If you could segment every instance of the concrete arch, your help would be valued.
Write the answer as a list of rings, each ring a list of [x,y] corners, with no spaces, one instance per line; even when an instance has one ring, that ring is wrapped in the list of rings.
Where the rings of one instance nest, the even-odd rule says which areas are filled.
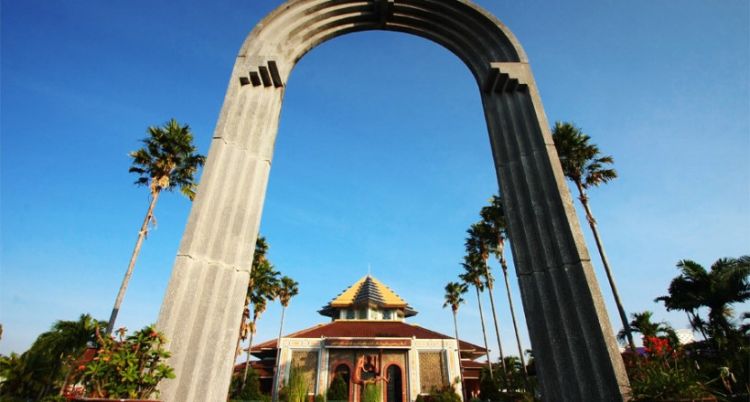
[[[171,340],[169,345],[177,378],[162,385],[162,397],[168,401],[225,401],[249,272],[263,204],[286,82],[296,62],[318,44],[346,33],[368,30],[390,30],[419,35],[442,45],[463,60],[475,78],[481,94],[494,159],[507,213],[522,300],[545,401],[622,401],[629,385],[581,232],[549,131],[549,126],[525,53],[509,30],[495,18],[467,0],[289,0],[261,21],[243,44],[233,70],[200,185],[179,250],[157,324]]]

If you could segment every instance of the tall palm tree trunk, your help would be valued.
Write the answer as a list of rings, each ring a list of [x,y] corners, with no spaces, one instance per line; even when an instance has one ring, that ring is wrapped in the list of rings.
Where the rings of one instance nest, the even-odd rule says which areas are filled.
[[[117,316],[126,291],[133,272],[133,270],[143,242],[148,232],[148,226],[153,217],[153,211],[161,191],[157,190],[152,193],[152,199],[143,222],[127,269],[123,280],[115,301],[113,309],[105,332],[105,337],[112,333]]]
[[[510,289],[507,271],[507,264],[505,259],[502,253],[500,257],[500,262],[504,277],[505,286],[514,329],[520,359],[522,366],[525,379],[528,379],[528,375],[521,341],[518,329],[516,317]]]
[[[245,388],[249,370],[250,365],[251,353],[251,349],[254,335],[256,326],[257,316],[253,318],[252,325],[250,332],[249,341],[247,349],[246,358],[246,364],[244,370],[241,389],[242,391]]]
[[[636,350],[626,312],[621,301],[609,263],[608,258],[605,252],[604,247],[600,238],[596,222],[590,209],[587,196],[580,181],[575,183],[579,192],[579,199],[583,206],[586,213],[587,219],[593,233],[598,250],[608,279],[623,326],[628,342],[632,350]]]
[[[286,306],[282,306],[282,310],[281,317],[279,333],[277,339],[277,353],[276,360],[273,373],[272,386],[273,386],[272,393],[272,401],[276,402],[278,399],[278,385],[277,378],[280,365],[281,353],[281,341],[284,322],[285,312]]]
[[[493,293],[493,287],[494,287],[489,279],[489,274],[485,263],[485,272],[487,276],[488,280],[487,286],[490,299],[492,313],[497,342],[498,344],[499,359],[504,373],[506,373],[506,369],[500,334],[494,300]]]
[[[480,320],[482,328],[484,343],[486,350],[487,364],[489,369],[490,377],[494,379],[494,374],[493,374],[491,362],[489,354],[489,349],[487,340],[486,331],[483,315],[483,311],[482,307],[480,294],[478,286],[475,286],[478,302],[480,316]]]
[[[458,353],[459,373],[459,377],[462,388],[462,395],[464,401],[468,401],[467,392],[463,379],[463,367],[461,358],[460,343],[458,332],[457,321],[457,310],[453,309],[454,330]]]

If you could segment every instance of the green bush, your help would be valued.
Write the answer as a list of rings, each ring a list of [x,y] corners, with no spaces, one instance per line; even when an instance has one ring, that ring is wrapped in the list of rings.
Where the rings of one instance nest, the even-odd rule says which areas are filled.
[[[327,401],[347,401],[349,397],[348,387],[345,380],[341,375],[337,374],[331,384],[327,392]]]
[[[326,400],[325,396],[321,394],[316,394],[314,398],[314,402],[326,402]]]
[[[248,375],[244,389],[242,389],[242,375],[245,374],[241,371],[233,374],[230,389],[230,401],[256,401],[269,402],[271,397],[262,393],[261,394],[259,376],[251,366],[248,370]]]
[[[456,393],[455,389],[451,386],[447,386],[440,389],[433,388],[430,394],[430,402],[461,402],[461,397]]]
[[[308,383],[301,369],[293,365],[290,370],[290,375],[288,381],[279,394],[279,399],[285,402],[307,402],[308,396]]]
[[[631,387],[631,397],[633,401],[658,401],[678,399],[696,399],[710,395],[700,374],[697,370],[693,361],[680,350],[673,350],[667,339],[655,337],[647,337],[643,340],[647,355],[640,357],[636,357],[626,363]]]
[[[110,336],[102,336],[98,337],[99,348],[95,357],[89,362],[76,368],[80,375],[77,379],[86,388],[86,396],[116,399],[122,398],[145,399],[154,395],[158,397],[157,386],[161,380],[175,377],[173,370],[163,361],[171,356],[164,346],[166,342],[165,337],[152,326],[147,326],[129,336],[125,336],[126,330],[122,328],[116,331],[117,338]]]
[[[366,384],[363,391],[361,402],[382,402],[381,389],[379,385],[375,384]]]

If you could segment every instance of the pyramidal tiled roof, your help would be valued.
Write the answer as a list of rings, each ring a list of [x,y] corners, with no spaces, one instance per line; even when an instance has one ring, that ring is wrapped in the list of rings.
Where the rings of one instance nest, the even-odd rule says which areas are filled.
[[[407,316],[416,314],[406,302],[391,289],[375,278],[368,274],[360,279],[351,286],[345,290],[321,309],[321,313],[330,311],[333,309],[345,308],[357,306],[375,306],[387,308],[403,308],[415,314],[407,314]]]

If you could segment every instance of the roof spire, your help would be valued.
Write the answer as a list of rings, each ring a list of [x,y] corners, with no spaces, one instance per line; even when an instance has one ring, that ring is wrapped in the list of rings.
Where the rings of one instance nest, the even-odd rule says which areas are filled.
[[[372,264],[368,263],[368,271],[367,276],[370,277],[371,277],[371,265]]]

